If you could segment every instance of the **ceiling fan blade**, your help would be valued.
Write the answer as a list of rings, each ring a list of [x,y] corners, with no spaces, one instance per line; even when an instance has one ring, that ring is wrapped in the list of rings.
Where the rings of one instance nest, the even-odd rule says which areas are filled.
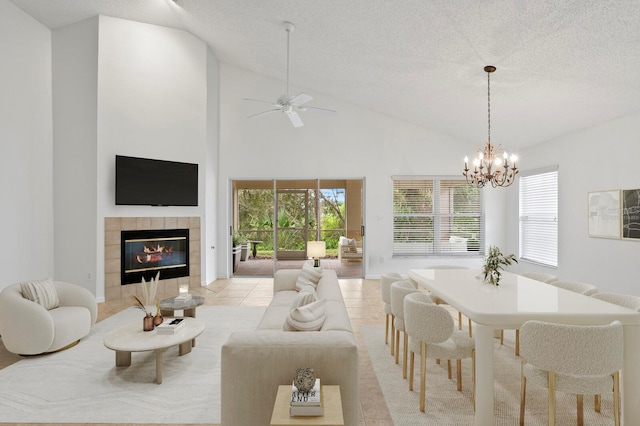
[[[253,101],[258,102],[265,103],[276,106],[277,104],[271,101],[266,101],[257,99],[249,98],[244,98],[241,100],[249,101]]]
[[[268,110],[248,117],[246,117],[250,119],[253,118],[267,114],[274,112],[277,112],[281,110],[278,108],[276,109]]]
[[[299,108],[300,111],[318,113],[329,115],[336,115],[338,111],[323,108],[307,106]]]
[[[300,127],[304,126],[304,124],[301,119],[297,112],[293,111],[291,112],[286,114],[289,118],[294,127]]]
[[[300,106],[314,99],[313,98],[313,97],[309,95],[304,93],[300,93],[290,100],[290,103],[297,106]]]

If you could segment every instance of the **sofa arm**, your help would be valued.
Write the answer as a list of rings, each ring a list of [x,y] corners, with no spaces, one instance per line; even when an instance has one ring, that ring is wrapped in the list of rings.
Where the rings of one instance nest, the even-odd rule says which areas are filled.
[[[274,331],[234,332],[222,347],[221,368],[221,420],[223,426],[269,425],[277,392],[278,386],[291,383],[298,367],[312,367],[323,384],[340,386],[345,425],[357,426],[359,407],[359,372],[358,349],[352,333],[340,331],[308,332],[284,332]]]
[[[274,277],[274,294],[280,291],[296,290],[296,283],[300,270],[298,269],[282,269],[275,272]]]

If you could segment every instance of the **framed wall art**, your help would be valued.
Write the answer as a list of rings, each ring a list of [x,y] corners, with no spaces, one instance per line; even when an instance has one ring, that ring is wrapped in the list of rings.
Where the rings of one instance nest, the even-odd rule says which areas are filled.
[[[621,194],[620,190],[613,190],[609,191],[588,192],[588,231],[590,237],[616,238],[620,238],[621,234]],[[638,228],[638,238],[640,238],[640,225]]]
[[[625,239],[640,239],[640,189],[633,189],[629,190],[622,190],[622,237]]]

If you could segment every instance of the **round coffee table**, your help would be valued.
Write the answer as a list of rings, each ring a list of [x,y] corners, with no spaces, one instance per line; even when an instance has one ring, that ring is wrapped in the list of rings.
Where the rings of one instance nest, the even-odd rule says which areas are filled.
[[[192,349],[192,341],[204,331],[204,323],[194,318],[184,318],[185,322],[184,326],[173,334],[159,334],[156,330],[143,332],[142,320],[121,327],[109,333],[104,339],[104,345],[108,348],[116,351],[116,366],[131,366],[131,352],[155,351],[156,357],[156,383],[162,384],[162,356],[164,349],[173,346],[179,346],[179,354],[180,356],[190,353]]]

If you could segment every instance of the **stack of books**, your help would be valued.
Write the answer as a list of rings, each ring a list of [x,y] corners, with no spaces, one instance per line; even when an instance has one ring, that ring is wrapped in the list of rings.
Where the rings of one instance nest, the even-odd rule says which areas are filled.
[[[185,322],[183,318],[175,318],[173,319],[169,318],[159,325],[156,328],[158,334],[174,334],[184,326]]]
[[[290,411],[289,409],[290,416],[320,416],[324,415],[323,408],[321,390],[320,379],[316,378],[315,384],[312,390],[305,392],[300,392],[293,383],[292,388],[290,406]]]

